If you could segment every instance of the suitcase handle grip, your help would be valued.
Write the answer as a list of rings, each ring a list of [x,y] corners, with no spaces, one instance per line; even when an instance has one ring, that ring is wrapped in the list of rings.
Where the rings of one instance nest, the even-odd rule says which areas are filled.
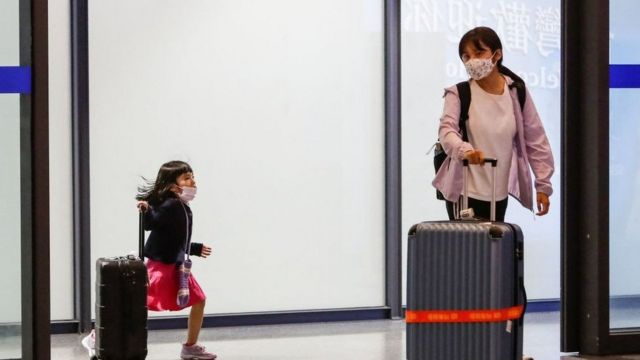
[[[491,167],[497,167],[497,159],[493,158],[484,158],[483,161],[483,163],[479,165],[486,165],[484,164],[489,163],[493,166]],[[469,160],[467,159],[463,159],[463,166],[469,166]]]

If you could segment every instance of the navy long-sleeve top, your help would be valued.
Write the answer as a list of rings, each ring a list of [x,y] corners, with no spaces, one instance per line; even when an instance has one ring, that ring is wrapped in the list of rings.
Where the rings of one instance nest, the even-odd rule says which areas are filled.
[[[144,248],[144,256],[150,259],[166,263],[183,263],[185,256],[185,249],[190,248],[190,255],[201,256],[203,244],[199,243],[190,243],[192,227],[192,213],[190,207],[177,198],[168,198],[159,205],[153,206],[149,206],[144,216],[144,228],[151,231]]]

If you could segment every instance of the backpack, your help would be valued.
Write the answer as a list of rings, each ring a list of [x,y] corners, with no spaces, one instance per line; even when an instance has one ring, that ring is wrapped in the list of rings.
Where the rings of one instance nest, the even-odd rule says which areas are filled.
[[[460,112],[459,127],[461,131],[463,141],[468,142],[468,137],[466,125],[471,99],[471,90],[469,81],[464,81],[456,84],[460,100]],[[434,146],[434,165],[436,174],[447,157],[447,156],[441,144],[438,140]],[[523,112],[526,99],[526,87],[523,81],[515,81],[509,86],[509,89],[516,87],[518,100],[521,110]],[[440,191],[436,190],[436,196],[438,200],[446,200]]]

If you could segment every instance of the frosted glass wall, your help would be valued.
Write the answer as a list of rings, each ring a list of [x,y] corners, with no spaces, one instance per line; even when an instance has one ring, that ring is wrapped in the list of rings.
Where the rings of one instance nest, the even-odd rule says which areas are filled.
[[[0,93],[0,125],[2,129],[0,133],[0,229],[0,241],[5,259],[12,260],[0,262],[0,285],[3,294],[13,295],[0,297],[0,326],[9,325],[0,334],[0,358],[19,358],[21,353],[21,269],[21,196],[20,147],[20,95],[16,93]],[[0,1],[0,67],[15,67],[20,65],[19,0]]]
[[[220,313],[365,307],[385,305],[384,234],[384,124],[383,1],[342,0],[322,1],[191,1],[120,1],[92,2],[89,12],[90,35],[91,153],[91,218],[92,258],[124,254],[137,248],[137,219],[134,197],[142,176],[153,178],[162,163],[176,158],[192,164],[199,187],[198,197],[192,204],[194,215],[193,240],[213,246],[213,255],[207,259],[195,259],[193,272],[209,297],[207,313]]]

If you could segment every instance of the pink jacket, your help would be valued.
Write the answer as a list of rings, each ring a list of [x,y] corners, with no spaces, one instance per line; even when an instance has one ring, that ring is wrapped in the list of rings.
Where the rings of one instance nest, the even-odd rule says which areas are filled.
[[[553,192],[550,179],[554,171],[554,161],[550,146],[544,128],[529,92],[527,91],[525,106],[522,112],[517,97],[517,91],[514,87],[510,92],[513,104],[517,133],[513,142],[513,154],[508,186],[509,194],[516,198],[524,207],[532,210],[534,202],[532,180],[529,168],[531,168],[535,177],[535,189],[550,196]],[[466,151],[473,150],[471,144],[462,140],[458,123],[460,114],[460,101],[456,86],[445,89],[445,101],[443,114],[440,121],[439,132],[439,138],[448,157],[438,171],[432,183],[444,196],[448,201],[457,201],[462,191],[462,160]],[[508,86],[512,84],[513,80],[505,76]]]

